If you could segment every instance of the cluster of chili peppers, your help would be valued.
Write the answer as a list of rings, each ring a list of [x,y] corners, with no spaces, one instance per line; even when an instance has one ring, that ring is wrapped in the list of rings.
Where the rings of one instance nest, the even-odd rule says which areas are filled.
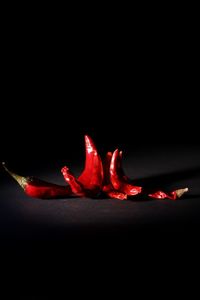
[[[113,152],[107,152],[105,159],[103,163],[94,143],[90,137],[86,135],[85,138],[85,143],[86,157],[84,170],[78,178],[74,176],[68,167],[64,166],[61,170],[64,178],[68,185],[63,186],[43,181],[33,177],[24,177],[16,174],[11,171],[2,163],[4,168],[20,185],[28,196],[43,199],[54,199],[70,197],[87,197],[96,198],[100,196],[122,200],[133,197],[139,194],[145,194],[142,187],[133,185],[130,180],[125,174],[122,167],[122,152],[117,149]],[[159,199],[169,198],[167,199],[175,200],[180,197],[186,192],[188,191],[188,188],[183,188],[167,193],[160,191],[155,192],[147,195],[152,198]]]

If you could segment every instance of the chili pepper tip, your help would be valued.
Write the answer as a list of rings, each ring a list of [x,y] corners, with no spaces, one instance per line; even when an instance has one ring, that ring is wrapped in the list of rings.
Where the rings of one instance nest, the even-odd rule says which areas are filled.
[[[27,179],[24,177],[14,173],[15,172],[10,171],[6,166],[5,162],[2,162],[2,165],[6,172],[17,181],[22,188],[25,189],[25,188],[27,184]]]
[[[185,193],[189,191],[189,189],[187,188],[182,188],[184,189],[180,189],[176,190],[176,194],[179,199],[184,193]]]
[[[6,166],[6,164],[7,163],[3,162],[1,163],[4,169],[8,172],[9,172],[9,171]]]
[[[1,162],[1,163],[3,167],[4,169],[6,164],[5,162]]]

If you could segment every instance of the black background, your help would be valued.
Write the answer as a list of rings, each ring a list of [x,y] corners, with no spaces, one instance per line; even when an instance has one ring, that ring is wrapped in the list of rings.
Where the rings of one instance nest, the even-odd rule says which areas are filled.
[[[98,225],[94,222],[86,228],[76,225],[62,228],[56,224],[52,225],[50,221],[42,222],[40,218],[12,221],[10,212],[14,218],[18,211],[16,205],[10,207],[3,204],[1,212],[2,258],[6,262],[5,273],[16,278],[20,277],[19,289],[22,294],[26,286],[29,295],[36,293],[38,286],[44,288],[46,296],[52,281],[55,288],[71,290],[74,282],[81,288],[85,288],[85,277],[88,272],[91,281],[89,285],[97,286],[98,291],[112,279],[121,280],[126,285],[122,278],[131,272],[131,278],[149,277],[155,267],[160,274],[170,271],[174,261],[180,272],[184,262],[184,268],[189,267],[197,249],[199,228],[198,181],[193,181],[193,177],[197,175],[200,161],[198,154],[200,150],[198,128],[199,111],[196,104],[199,94],[196,75],[197,65],[196,55],[197,49],[193,22],[188,28],[187,17],[183,22],[176,19],[176,14],[174,19],[151,18],[145,21],[132,22],[132,18],[117,27],[116,23],[104,27],[102,19],[93,29],[93,21],[84,26],[75,22],[68,24],[62,17],[58,25],[47,23],[37,26],[37,20],[33,20],[28,28],[19,18],[15,24],[5,23],[5,41],[1,58],[2,62],[1,99],[1,160],[6,162],[19,173],[54,178],[55,173],[66,161],[79,170],[84,162],[84,134],[89,134],[94,140],[101,155],[118,147],[123,150],[127,156],[126,165],[129,172],[137,177],[132,168],[132,163],[136,164],[140,176],[164,173],[161,169],[169,164],[169,172],[178,172],[174,178],[183,177],[181,169],[194,189],[189,198],[195,199],[194,209],[177,221],[175,213],[173,222],[167,212],[165,221],[155,222],[153,216],[148,215],[148,220],[142,219],[137,223],[124,220],[119,230],[115,228],[120,211],[114,216],[115,223]],[[14,187],[14,183],[1,171],[1,178],[4,203],[7,191],[10,197],[23,197]],[[103,284],[99,279],[100,273],[104,274]],[[150,166],[155,169],[150,172],[145,169]],[[94,207],[94,215],[99,213]],[[60,273],[64,270],[64,278]],[[80,212],[80,222],[83,217]]]

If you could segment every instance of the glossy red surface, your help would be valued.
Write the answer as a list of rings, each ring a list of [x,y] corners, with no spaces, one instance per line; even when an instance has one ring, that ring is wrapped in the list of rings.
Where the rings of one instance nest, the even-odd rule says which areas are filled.
[[[24,190],[27,195],[31,197],[43,199],[52,199],[63,198],[72,197],[72,192],[70,186],[61,186],[48,183],[47,186],[45,181],[43,184],[42,180],[40,185],[36,185],[33,180],[33,182],[27,184]]]
[[[159,199],[163,199],[167,198],[171,200],[175,200],[181,197],[184,193],[188,191],[188,188],[181,189],[166,193],[159,190],[153,193],[146,192],[142,190],[142,187],[133,185],[130,180],[125,174],[122,167],[122,152],[117,149],[113,153],[108,151],[103,165],[101,159],[98,153],[95,145],[92,139],[86,135],[85,138],[85,146],[86,156],[84,169],[80,176],[76,179],[67,166],[63,167],[61,171],[65,180],[69,184],[66,186],[62,186],[40,180],[36,178],[20,176],[8,170],[4,162],[3,165],[4,169],[18,182],[28,196],[38,198],[46,199],[71,197],[75,196],[82,197],[86,196],[94,198],[98,197],[101,194],[106,195],[111,198],[123,200],[128,198],[127,197],[135,196],[141,193],[152,198]]]
[[[62,168],[61,171],[65,180],[70,186],[73,193],[77,196],[84,196],[85,194],[83,187],[81,185],[75,177],[70,171],[69,168],[67,168],[66,166]]]
[[[152,194],[150,194],[147,196],[158,199],[163,199],[167,198],[172,200],[176,200],[177,196],[176,197],[176,193],[175,191],[168,194],[165,193],[161,191],[158,191]]]
[[[90,193],[95,195],[99,193],[101,191],[103,180],[103,168],[101,159],[98,153],[95,145],[93,141],[89,136],[85,135],[85,150],[86,152],[85,165],[84,169],[82,173],[79,177],[78,180],[84,188],[84,189]]]
[[[125,175],[122,169],[121,164],[121,154],[119,154],[119,150],[117,148],[113,153],[110,165],[110,180],[115,190],[116,190],[125,194],[129,196],[133,196],[138,194],[141,193],[142,189],[141,187],[130,184],[128,179]]]
[[[107,152],[105,160],[103,165],[104,169],[104,176],[103,187],[102,189],[105,194],[110,198],[116,199],[123,200],[127,199],[127,195],[122,192],[115,190],[115,189],[112,184],[110,180],[110,167],[112,156],[112,152]]]

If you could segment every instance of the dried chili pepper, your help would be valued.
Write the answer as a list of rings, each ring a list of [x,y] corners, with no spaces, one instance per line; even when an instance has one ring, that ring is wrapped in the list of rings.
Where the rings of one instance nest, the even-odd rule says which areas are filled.
[[[105,194],[111,198],[123,200],[127,199],[127,196],[132,196],[142,192],[142,188],[137,186],[133,186],[128,178],[125,174],[122,167],[122,151],[116,150],[112,155],[112,152],[107,152],[105,160],[103,165],[104,169],[104,175],[103,186],[102,190]],[[176,199],[181,197],[184,193],[188,191],[188,188],[176,190],[167,194],[161,191],[158,191],[152,194],[150,194],[147,196],[157,199],[162,199],[167,198],[172,200],[176,200]]]
[[[103,179],[103,168],[101,159],[97,151],[97,149],[92,139],[87,135],[85,135],[85,148],[86,154],[85,165],[84,169],[82,173],[78,178],[78,181],[81,183],[85,190],[96,193],[99,193],[102,187]]]
[[[176,199],[181,197],[184,193],[188,192],[188,188],[182,188],[184,189],[179,189],[171,192],[167,194],[167,193],[160,191],[158,191],[152,194],[148,194],[148,196],[156,199],[163,199],[167,198],[171,200],[176,200]]]
[[[70,186],[62,186],[44,181],[33,177],[24,177],[16,174],[8,169],[5,165],[5,163],[2,163],[2,164],[4,168],[19,184],[23,189],[26,194],[31,197],[44,199],[63,198],[74,196],[71,189]]]
[[[100,193],[102,187],[103,179],[103,168],[101,159],[98,153],[95,145],[92,139],[87,135],[85,135],[85,149],[86,153],[85,166],[83,171],[77,180],[72,174],[69,174],[69,169],[66,167],[62,168],[62,172],[65,180],[69,183],[72,189],[72,190],[77,196],[84,195],[95,197]]]
[[[26,177],[20,176],[8,170],[4,163],[3,164],[4,169],[17,181],[24,190],[26,194],[32,197],[46,199],[71,197],[76,196],[81,197],[85,196],[96,197],[102,192],[111,198],[123,200],[130,196],[134,196],[141,193],[155,199],[163,199],[167,198],[173,200],[181,197],[184,193],[188,191],[188,188],[180,189],[167,193],[159,190],[150,194],[142,190],[142,187],[134,186],[124,172],[122,166],[122,152],[117,149],[113,152],[108,152],[103,165],[94,143],[89,136],[85,135],[85,146],[86,156],[84,169],[80,176],[76,179],[67,166],[63,167],[61,171],[65,180],[70,185],[66,186],[62,186],[55,184],[46,182],[33,177]]]
[[[116,199],[123,200],[127,199],[127,195],[121,192],[115,190],[110,181],[110,165],[112,157],[112,152],[107,152],[105,160],[103,165],[104,169],[104,176],[103,187],[102,189],[105,194],[111,198]]]
[[[138,194],[141,193],[142,189],[142,187],[131,185],[133,184],[130,184],[128,179],[124,174],[122,170],[121,163],[122,152],[120,156],[119,154],[119,150],[117,148],[113,153],[110,165],[110,180],[115,190],[116,190],[125,194],[129,196],[133,196]]]

